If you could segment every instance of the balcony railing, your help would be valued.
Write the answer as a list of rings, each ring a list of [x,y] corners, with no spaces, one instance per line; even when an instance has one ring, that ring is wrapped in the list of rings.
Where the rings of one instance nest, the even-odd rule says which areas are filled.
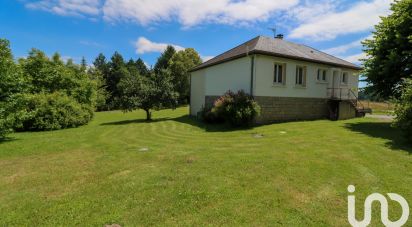
[[[327,88],[327,97],[338,100],[352,100],[357,99],[356,95],[354,93],[351,89],[347,88]]]

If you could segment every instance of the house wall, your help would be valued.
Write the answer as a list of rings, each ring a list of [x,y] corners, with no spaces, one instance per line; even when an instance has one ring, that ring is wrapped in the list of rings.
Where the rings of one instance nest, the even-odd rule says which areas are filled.
[[[329,115],[328,101],[331,96],[333,91],[327,88],[342,88],[342,94],[340,94],[340,89],[334,91],[336,96],[342,96],[342,98],[348,98],[348,88],[352,89],[357,96],[358,88],[358,75],[355,70],[332,67],[327,65],[267,56],[259,55],[255,57],[256,61],[256,72],[254,78],[254,87],[253,92],[255,99],[261,107],[261,114],[257,121],[259,123],[264,123],[276,121],[301,120],[307,120],[327,118]],[[274,63],[280,63],[286,65],[285,83],[280,85],[274,83]],[[306,85],[303,87],[296,84],[296,66],[302,66],[306,67]],[[343,105],[341,114],[344,119],[355,117],[352,113],[353,108]],[[317,81],[317,73],[318,69],[327,69],[327,82]],[[345,84],[341,83],[341,76],[342,72],[348,72],[348,82]],[[335,72],[335,83],[333,75]]]
[[[326,65],[275,57],[260,55],[254,55],[253,94],[256,100],[262,108],[262,113],[258,120],[259,123],[287,120],[317,119],[329,117],[328,103],[331,93],[328,89],[334,86],[333,78],[333,74],[336,73],[335,87],[341,88],[345,91],[350,87],[356,94],[358,89],[358,72],[354,70],[338,68]],[[200,74],[205,80],[192,82],[192,92],[191,115],[196,115],[202,106],[208,106],[212,105],[214,100],[228,90],[236,91],[242,89],[250,93],[251,73],[251,56],[249,56],[206,68],[192,73],[192,80]],[[274,84],[274,63],[279,63],[286,64],[286,79],[285,84],[281,85]],[[295,86],[296,68],[297,65],[306,67],[306,87]],[[317,70],[320,68],[327,70],[327,82],[317,81]],[[348,72],[348,84],[341,84],[341,72]],[[200,91],[200,84],[204,83],[204,90]],[[199,97],[197,93],[203,93]]]
[[[209,67],[205,69],[205,95],[210,96],[220,96],[229,90],[236,91],[243,90],[250,93],[251,71],[251,57],[244,57],[235,60]]]
[[[190,115],[194,116],[198,115],[197,114],[205,104],[205,69],[203,69],[191,73],[190,84],[191,86],[190,91]]]
[[[341,83],[340,73],[338,73],[339,87],[344,88],[350,88],[357,93],[358,89],[358,76],[356,71],[349,69],[345,69],[333,67],[327,65],[293,60],[269,56],[257,55],[256,58],[256,74],[254,78],[254,95],[257,96],[282,97],[294,97],[317,98],[329,98],[327,88],[332,88],[333,78],[333,71],[342,72],[348,72],[348,81],[347,86]],[[286,64],[286,83],[283,85],[277,85],[273,83],[274,79],[274,62]],[[297,65],[306,67],[306,87],[297,86],[295,85],[296,71],[296,67]],[[327,83],[323,82],[317,81],[317,70],[320,68],[327,70]]]
[[[347,101],[344,101],[339,103],[339,108],[338,119],[341,120],[350,119],[356,117],[356,110],[352,105],[351,103]]]
[[[204,102],[213,103],[214,98],[209,97],[219,97],[229,90],[235,91],[244,90],[249,93],[250,92],[251,74],[251,57],[244,57],[238,59],[220,64],[196,71],[191,73],[191,90],[190,113],[192,116],[196,116],[203,106],[208,105]]]

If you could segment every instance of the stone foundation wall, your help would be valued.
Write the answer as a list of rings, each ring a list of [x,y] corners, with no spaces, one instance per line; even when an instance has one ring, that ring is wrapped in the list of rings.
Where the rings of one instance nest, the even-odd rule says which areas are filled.
[[[328,106],[328,99],[314,98],[305,98],[283,97],[274,97],[257,96],[255,99],[261,107],[261,114],[257,121],[259,123],[264,123],[280,121],[305,120],[312,120],[319,119],[328,118],[329,113]]]
[[[357,117],[356,116],[356,110],[353,106],[349,101],[343,101],[339,103],[339,110],[338,119],[341,120],[349,119]]]
[[[314,98],[304,98],[282,97],[255,96],[255,99],[261,108],[261,114],[256,121],[259,123],[267,123],[281,121],[304,120],[308,120],[321,119],[328,118],[329,114],[328,105],[328,99]],[[205,96],[205,106],[211,107],[218,96]]]

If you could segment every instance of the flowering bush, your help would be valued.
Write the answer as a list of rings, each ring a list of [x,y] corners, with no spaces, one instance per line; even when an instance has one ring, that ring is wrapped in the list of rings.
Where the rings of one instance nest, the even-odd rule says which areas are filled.
[[[206,122],[213,123],[220,122],[224,121],[229,123],[234,126],[243,126],[250,125],[254,120],[260,113],[260,109],[259,105],[255,102],[252,96],[246,93],[242,89],[236,93],[231,91],[227,91],[224,95],[218,98],[214,103],[213,107],[209,110],[203,111],[203,118]]]

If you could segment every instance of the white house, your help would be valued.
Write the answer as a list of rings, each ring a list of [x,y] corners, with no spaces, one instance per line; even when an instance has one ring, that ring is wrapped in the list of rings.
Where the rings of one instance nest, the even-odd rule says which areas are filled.
[[[258,36],[192,69],[190,80],[191,85],[190,114],[196,117],[203,107],[213,105],[214,100],[229,90],[236,91],[242,89],[252,95],[262,108],[261,115],[257,121],[265,122],[289,120],[330,118],[335,119],[348,119],[362,113],[357,101],[359,72],[361,68],[356,65],[307,46],[286,41],[280,36],[273,38]]]

